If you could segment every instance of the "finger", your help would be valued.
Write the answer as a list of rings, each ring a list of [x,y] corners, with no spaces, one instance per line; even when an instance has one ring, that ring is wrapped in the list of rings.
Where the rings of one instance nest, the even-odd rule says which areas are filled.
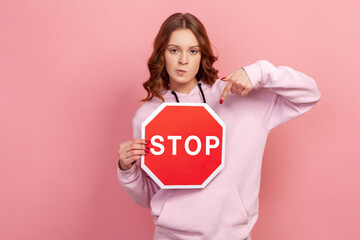
[[[137,144],[141,144],[145,141],[141,139],[133,139],[135,140],[130,140],[122,143],[119,145],[119,149],[125,149],[132,145],[132,144],[139,143]]]
[[[134,142],[132,143],[143,144],[148,144],[151,142],[149,140],[141,139],[136,139],[132,140]]]
[[[225,81],[229,81],[231,79],[232,75],[232,73],[226,76],[227,77],[223,77],[219,80]]]
[[[239,87],[236,92],[236,94],[241,95],[244,90],[244,88],[240,87]]]
[[[150,141],[143,139],[132,139],[134,140],[130,140],[121,144],[120,143],[120,147],[127,147],[131,146],[135,144],[146,145],[150,143]]]
[[[241,96],[247,96],[247,95],[250,91],[250,89],[246,89],[246,88],[241,92]]]
[[[232,84],[231,82],[228,82],[225,87],[222,93],[220,100],[220,103],[221,105],[227,96],[230,90],[231,90]]]
[[[236,93],[238,90],[239,89],[237,85],[236,84],[232,84],[231,91],[231,93]]]
[[[120,144],[119,151],[125,151],[125,152],[129,151],[133,149],[145,149],[146,147],[150,142],[148,140],[140,139],[135,139],[126,142],[122,144]]]
[[[248,94],[253,88],[251,82],[248,82],[246,85],[246,86],[242,92],[241,95],[244,96],[248,95]]]
[[[125,165],[129,165],[132,164],[138,160],[142,159],[141,158],[141,156],[136,156],[138,155],[130,157],[123,161],[124,166]]]
[[[126,153],[126,159],[136,156],[139,156],[148,154],[149,150],[148,149],[146,150],[133,150]]]
[[[126,149],[126,153],[127,152],[134,150],[144,150],[150,148],[144,144],[131,143],[133,144],[129,145]]]
[[[124,165],[129,165],[133,163],[137,160],[141,159],[142,154],[143,155],[147,155],[149,151],[150,150],[134,150],[127,152],[120,155],[119,156],[120,162]]]

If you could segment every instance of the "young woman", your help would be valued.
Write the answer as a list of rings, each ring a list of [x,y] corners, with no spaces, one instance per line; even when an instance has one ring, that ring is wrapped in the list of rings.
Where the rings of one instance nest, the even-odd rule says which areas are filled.
[[[161,27],[155,39],[153,52],[148,62],[150,77],[143,85],[148,94],[143,105],[138,109],[133,120],[133,139],[120,144],[117,174],[121,184],[130,197],[137,203],[145,207],[151,207],[155,225],[154,239],[214,239],[218,240],[251,239],[251,231],[258,217],[260,179],[262,159],[268,133],[277,126],[310,110],[319,100],[321,95],[313,79],[302,73],[285,66],[276,67],[266,60],[261,60],[236,70],[224,78],[218,79],[217,70],[213,68],[213,64],[217,59],[214,55],[204,26],[196,17],[190,14],[176,13],[167,18]],[[141,123],[163,102],[206,102],[227,125],[226,141],[226,163],[224,169],[203,189],[162,189],[141,169],[139,158],[149,152],[148,141],[141,138]]]

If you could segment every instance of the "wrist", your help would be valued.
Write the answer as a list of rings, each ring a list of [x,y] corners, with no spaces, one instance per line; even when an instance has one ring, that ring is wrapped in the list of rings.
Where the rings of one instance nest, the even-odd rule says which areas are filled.
[[[125,171],[126,171],[132,168],[132,165],[128,167],[125,167],[121,165],[120,158],[118,161],[118,166],[120,170]]]

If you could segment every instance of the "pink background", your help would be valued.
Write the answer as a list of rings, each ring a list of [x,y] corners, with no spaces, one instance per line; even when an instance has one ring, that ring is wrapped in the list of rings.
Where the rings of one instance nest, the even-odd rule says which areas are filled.
[[[152,239],[153,225],[149,210],[136,205],[124,192],[116,178],[116,167],[118,144],[132,137],[131,120],[145,93],[140,84],[148,77],[146,63],[151,52],[153,40],[162,22],[171,14],[178,11],[194,13],[204,24],[220,59],[216,64],[221,77],[240,67],[262,59],[268,60],[275,65],[288,65],[307,74],[316,80],[323,97],[312,111],[277,128],[270,134],[264,157],[260,197],[260,217],[253,231],[253,239],[335,239],[358,239],[360,235],[360,186],[358,177],[360,170],[359,138],[360,38],[360,4],[353,0],[332,0],[196,1],[117,1],[113,0],[97,1],[74,0],[56,1],[2,1],[0,3],[0,222],[0,239],[130,239]]]

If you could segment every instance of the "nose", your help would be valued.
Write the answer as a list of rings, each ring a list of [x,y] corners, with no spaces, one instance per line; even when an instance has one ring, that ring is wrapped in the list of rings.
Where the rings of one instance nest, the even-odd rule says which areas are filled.
[[[183,65],[187,64],[188,62],[188,57],[186,52],[182,52],[179,57],[179,63]]]

